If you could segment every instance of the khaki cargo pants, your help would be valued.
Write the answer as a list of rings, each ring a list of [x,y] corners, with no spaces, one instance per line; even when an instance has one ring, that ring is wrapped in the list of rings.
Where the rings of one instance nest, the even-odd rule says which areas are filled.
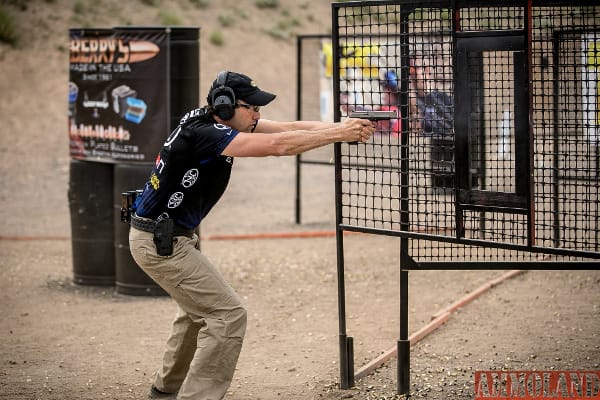
[[[158,389],[166,392],[175,393],[179,391],[177,399],[212,400],[222,399],[230,385],[241,349],[246,327],[246,312],[239,297],[218,271],[198,249],[198,239],[181,236],[176,237],[172,256],[159,256],[156,252],[152,233],[141,231],[132,227],[129,236],[129,244],[134,260],[146,273],[166,291],[179,306],[166,347],[161,368],[157,372],[154,384]]]

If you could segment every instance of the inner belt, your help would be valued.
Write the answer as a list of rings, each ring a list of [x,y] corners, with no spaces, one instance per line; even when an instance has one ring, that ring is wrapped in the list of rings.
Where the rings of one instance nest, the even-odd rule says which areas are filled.
[[[131,214],[131,226],[139,230],[147,232],[154,233],[156,221],[149,219],[140,217],[135,214]],[[175,225],[173,231],[173,236],[186,236],[193,239],[194,234],[194,230],[181,227],[182,226]]]

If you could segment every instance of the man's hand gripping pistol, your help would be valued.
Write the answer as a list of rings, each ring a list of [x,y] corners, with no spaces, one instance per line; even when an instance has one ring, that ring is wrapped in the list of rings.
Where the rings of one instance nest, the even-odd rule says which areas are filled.
[[[350,118],[359,118],[366,119],[372,121],[378,121],[389,120],[393,119],[398,118],[397,111],[351,111],[348,116]],[[356,144],[359,142],[350,142],[350,144]]]

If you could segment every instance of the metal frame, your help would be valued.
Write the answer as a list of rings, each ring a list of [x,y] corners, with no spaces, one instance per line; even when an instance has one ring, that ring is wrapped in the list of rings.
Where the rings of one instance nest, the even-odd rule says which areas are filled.
[[[303,120],[303,101],[302,90],[303,86],[302,73],[302,61],[304,58],[304,49],[303,44],[306,40],[325,39],[331,38],[331,35],[321,34],[309,34],[305,35],[298,35],[296,42],[296,79],[297,83],[296,92],[296,120]],[[302,218],[302,195],[301,168],[303,164],[310,165],[332,166],[331,163],[313,160],[308,160],[301,154],[295,155],[295,195],[294,199],[295,213],[295,223],[300,225]]]
[[[398,394],[410,394],[410,343],[408,333],[408,271],[434,269],[502,270],[506,269],[543,270],[600,268],[598,245],[592,249],[564,248],[556,238],[553,247],[537,243],[535,235],[535,214],[533,169],[534,143],[533,113],[532,52],[532,6],[572,6],[573,1],[485,1],[455,0],[454,1],[367,1],[332,4],[332,34],[334,58],[334,120],[339,121],[342,117],[340,97],[340,39],[349,32],[341,33],[340,10],[354,7],[365,16],[370,16],[371,9],[387,11],[386,7],[399,7],[400,55],[400,109],[402,116],[402,134],[399,146],[400,199],[399,204],[400,218],[397,228],[348,223],[349,218],[344,213],[344,185],[348,179],[347,170],[357,164],[350,165],[345,157],[352,151],[347,144],[335,143],[336,222],[340,367],[340,388],[345,389],[354,386],[353,338],[347,332],[345,304],[345,292],[344,231],[400,237],[400,278],[399,285],[400,311],[399,338],[397,342]],[[462,101],[456,101],[454,130],[456,137],[454,152],[455,165],[456,223],[454,235],[411,230],[411,156],[409,105],[409,15],[419,8],[443,9],[451,12],[454,64],[454,94]],[[515,193],[473,190],[468,161],[471,152],[468,121],[469,105],[463,100],[471,97],[456,75],[464,73],[456,69],[466,50],[476,52],[491,49],[514,50],[514,60],[515,72],[515,136],[517,145],[515,166]],[[518,256],[516,261],[476,261],[462,260],[457,262],[420,260],[412,255],[410,245],[412,240],[422,240],[442,244],[515,251],[527,254],[543,254],[564,258],[556,261],[538,261],[533,257]],[[475,210],[483,214],[493,212],[525,215],[526,236],[523,242],[498,241],[464,236],[463,210]],[[517,31],[466,33],[461,31],[460,23],[463,10],[470,7],[521,7],[523,12],[523,28]],[[560,175],[559,166],[554,164],[555,189],[553,196],[557,202],[561,179],[566,180],[570,177]],[[595,2],[584,0],[576,4],[583,6],[596,6]],[[482,226],[491,220],[480,217]],[[480,161],[485,176],[486,162]],[[366,168],[376,169],[378,166],[371,163]],[[555,124],[555,139],[560,135]],[[556,54],[553,62],[559,62]],[[560,221],[555,217],[554,225]]]

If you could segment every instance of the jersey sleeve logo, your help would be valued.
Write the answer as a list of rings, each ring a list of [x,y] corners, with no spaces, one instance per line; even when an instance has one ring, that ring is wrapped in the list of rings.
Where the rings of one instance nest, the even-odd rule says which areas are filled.
[[[168,137],[166,141],[165,141],[163,145],[164,147],[168,147],[171,145],[181,132],[182,128],[181,126],[178,126]]]
[[[153,172],[150,178],[150,182],[154,190],[158,190],[160,186],[160,180],[156,174],[154,173]]]
[[[183,200],[184,194],[181,192],[174,192],[170,197],[168,201],[167,207],[171,209],[177,208],[182,202]]]
[[[194,185],[194,184],[197,180],[199,175],[199,173],[198,169],[189,169],[184,175],[182,179],[181,184],[183,187],[188,188]]]

